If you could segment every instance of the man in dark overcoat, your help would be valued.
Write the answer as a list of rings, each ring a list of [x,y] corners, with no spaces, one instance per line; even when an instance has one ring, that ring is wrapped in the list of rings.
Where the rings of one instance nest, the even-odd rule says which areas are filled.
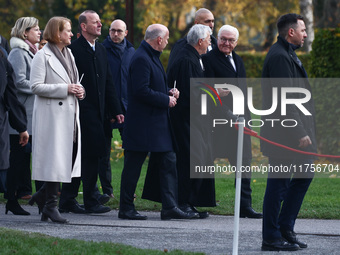
[[[189,114],[196,112],[191,108],[195,102],[191,102],[190,90],[195,89],[190,83],[190,78],[200,78],[204,77],[203,67],[201,57],[207,51],[207,47],[211,44],[210,41],[211,29],[206,25],[196,24],[189,31],[187,37],[188,42],[180,52],[181,57],[175,65],[168,71],[168,86],[172,87],[176,81],[176,86],[181,92],[181,96],[178,100],[177,106],[170,110],[170,114],[177,145],[176,155],[177,159],[178,187],[178,199],[180,208],[184,211],[191,211],[198,212],[194,206],[207,207],[211,207],[216,206],[214,178],[194,178],[190,179],[190,160],[196,163],[193,165],[213,165],[210,136],[211,130],[201,130],[205,126],[200,113],[196,117]],[[208,217],[208,212],[199,212],[200,219]],[[198,122],[193,122],[198,118]],[[197,106],[198,110],[201,107]],[[192,147],[189,146],[192,142]]]
[[[237,44],[239,33],[236,27],[225,25],[220,28],[218,35],[218,46],[202,57],[205,68],[205,76],[213,78],[233,78],[236,84],[233,84],[241,89],[245,98],[247,98],[247,85],[245,81],[246,75],[245,67],[241,58],[234,50]],[[238,133],[234,126],[226,125],[217,125],[213,130],[213,145],[215,158],[228,158],[230,165],[236,166],[237,162],[237,153]],[[252,191],[250,186],[251,180],[251,173],[244,172],[241,181],[241,193],[240,216],[251,218],[261,218],[262,214],[255,211],[252,207],[252,199],[251,195]],[[222,103],[223,107],[218,109],[215,114],[217,119],[227,119],[231,122],[227,113],[228,110],[233,110],[233,99],[228,90],[219,89],[219,94],[222,99]],[[251,139],[249,135],[244,135],[243,149],[242,166],[250,166],[252,157],[251,146]],[[246,122],[246,126],[249,127],[247,123],[251,118],[250,112],[245,99],[244,104],[245,113],[244,116]]]
[[[147,28],[144,39],[132,58],[129,70],[128,83],[128,99],[129,105],[127,110],[126,119],[123,135],[124,161],[124,167],[121,179],[120,206],[118,217],[123,219],[138,220],[145,220],[147,217],[138,213],[135,209],[133,202],[134,198],[134,194],[143,163],[150,151],[149,165],[144,188],[149,191],[142,195],[144,199],[155,200],[154,196],[160,194],[160,201],[162,204],[161,219],[165,220],[175,218],[182,218],[186,219],[197,217],[198,213],[185,213],[178,208],[177,193],[176,156],[174,150],[174,145],[171,128],[169,114],[169,108],[175,107],[179,94],[177,89],[170,90],[167,85],[165,72],[159,58],[161,53],[168,43],[169,33],[168,29],[164,25],[158,24],[153,24]]]
[[[112,21],[109,31],[109,34],[102,44],[105,48],[107,52],[108,60],[118,98],[124,115],[125,115],[128,106],[127,89],[127,82],[128,70],[131,59],[135,51],[133,46],[126,38],[128,31],[125,22],[119,19]],[[113,188],[111,184],[112,177],[111,176],[111,164],[110,157],[111,151],[112,129],[118,129],[122,138],[124,123],[110,123],[108,116],[106,116],[104,125],[105,125],[107,152],[105,156],[100,161],[99,176],[103,191],[103,193],[108,195],[113,198]]]
[[[296,149],[308,152],[316,152],[315,119],[314,102],[312,98],[302,104],[309,114],[304,113],[294,104],[287,104],[286,114],[282,114],[281,101],[281,88],[303,89],[311,93],[311,89],[306,72],[301,62],[294,51],[303,45],[304,41],[307,36],[306,29],[302,16],[295,14],[287,14],[280,17],[277,24],[279,35],[276,42],[270,49],[265,59],[262,75],[263,79],[262,86],[262,110],[270,109],[272,105],[272,92],[274,87],[278,89],[277,109],[271,114],[262,118],[278,120],[275,125],[265,125],[261,127],[261,136],[280,144]],[[305,195],[314,175],[307,170],[312,168],[314,156],[299,154],[261,141],[261,150],[265,156],[269,156],[269,166],[291,169],[295,167],[302,167],[300,173],[268,173],[267,185],[263,205],[263,235],[262,250],[295,250],[307,247],[307,244],[298,240],[294,231],[294,225]],[[287,98],[298,101],[304,98],[304,93],[287,93]],[[279,124],[286,119],[293,120],[295,124],[287,126]]]
[[[0,53],[0,191],[1,193],[6,191],[5,183],[6,179],[6,172],[9,167],[10,142],[9,139],[9,124],[19,132],[19,143],[24,147],[28,142],[29,136],[27,132],[27,118],[25,108],[19,101],[17,97],[17,90],[14,81],[14,70],[1,51]],[[15,205],[11,205],[12,209],[18,212],[18,211],[26,213],[20,206],[15,199]],[[7,209],[9,203],[6,203],[6,211]]]
[[[104,213],[110,211],[109,207],[102,206],[94,194],[98,177],[99,159],[105,155],[106,151],[106,143],[103,122],[106,113],[113,122],[123,123],[124,118],[116,92],[108,63],[105,47],[96,41],[101,32],[102,25],[99,17],[96,12],[88,10],[82,13],[79,17],[79,22],[82,32],[79,38],[70,45],[80,76],[84,75],[81,83],[84,87],[86,91],[86,99],[79,101],[80,111],[81,141],[82,146],[81,179],[83,183],[83,189],[84,203],[86,211],[91,213]],[[74,199],[77,195],[80,183],[80,178],[73,178],[71,184],[63,184],[59,207],[65,211],[84,213]]]

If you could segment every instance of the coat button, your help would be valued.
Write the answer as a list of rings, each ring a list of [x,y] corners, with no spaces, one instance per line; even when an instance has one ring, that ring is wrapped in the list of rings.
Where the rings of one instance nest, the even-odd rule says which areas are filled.
[[[64,104],[61,102],[59,102],[60,107],[62,105]]]

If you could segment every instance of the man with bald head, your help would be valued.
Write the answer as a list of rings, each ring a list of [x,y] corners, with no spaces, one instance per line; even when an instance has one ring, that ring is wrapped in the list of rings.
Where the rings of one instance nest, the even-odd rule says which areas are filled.
[[[214,16],[211,11],[205,8],[200,8],[200,9],[196,11],[195,16],[194,24],[200,24],[205,25],[210,27],[211,31],[212,32],[213,32],[215,19],[214,21]],[[178,59],[176,58],[181,55],[180,52],[187,43],[187,36],[185,36],[177,41],[173,46],[169,57],[168,65],[167,70],[167,74],[169,74],[169,71],[172,67],[176,63]],[[207,51],[209,51],[216,46],[217,46],[217,41],[215,37],[211,34],[210,36],[211,44],[207,49]]]
[[[177,89],[169,89],[166,84],[166,74],[159,58],[162,52],[168,43],[169,35],[169,31],[164,25],[158,24],[153,24],[147,28],[144,39],[132,58],[129,69],[128,80],[128,97],[129,105],[127,110],[123,136],[124,160],[124,167],[121,179],[120,208],[118,217],[123,219],[138,220],[145,220],[147,217],[138,213],[135,209],[133,202],[135,189],[139,178],[142,166],[149,153],[150,153],[147,173],[144,190],[142,198],[144,198],[162,203],[161,220],[167,220],[175,218],[188,219],[198,217],[198,213],[185,213],[178,208],[177,193],[176,156],[174,152],[174,145],[169,117],[169,109],[176,106],[179,93]]]
[[[119,101],[124,115],[126,112],[128,103],[127,94],[127,79],[129,63],[135,51],[133,46],[126,38],[128,31],[125,22],[119,19],[112,21],[109,31],[109,34],[102,44],[105,47],[110,68],[114,82],[114,84]],[[111,168],[110,157],[111,149],[112,129],[118,129],[122,137],[124,123],[110,123],[110,121],[107,117],[105,121],[106,149],[106,155],[101,159],[99,169],[99,176],[103,190],[103,193],[113,197],[113,189],[111,183]]]

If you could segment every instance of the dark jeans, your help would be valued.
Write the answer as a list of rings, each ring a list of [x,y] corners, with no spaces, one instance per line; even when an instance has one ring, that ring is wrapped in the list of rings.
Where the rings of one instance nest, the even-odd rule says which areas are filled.
[[[10,150],[11,148],[10,157],[10,167],[7,172],[7,179],[6,183],[7,187],[7,191],[5,194],[5,199],[12,200],[23,196],[32,194],[30,161],[31,159],[31,145],[32,137],[29,138],[29,142],[26,146],[22,147],[19,143],[19,135],[10,135]]]
[[[295,221],[300,209],[305,195],[313,178],[313,174],[309,173],[303,174],[286,173],[286,178],[277,178],[277,175],[268,173],[267,185],[264,198],[263,209],[263,240],[275,240],[281,238],[280,230],[294,230]],[[309,159],[296,160],[292,159],[285,159],[269,158],[269,162],[270,166],[287,166],[288,168],[292,165],[303,166],[303,173],[308,165],[313,164],[313,160]]]
[[[160,182],[162,206],[163,209],[170,209],[177,206],[177,184],[176,161],[176,156],[174,152],[150,152],[149,166],[156,167],[160,170],[159,174],[160,180],[155,180]],[[134,209],[133,199],[134,201],[134,194],[141,171],[142,166],[149,152],[141,152],[125,150],[124,153],[124,167],[121,178],[120,205],[120,210],[125,211]]]

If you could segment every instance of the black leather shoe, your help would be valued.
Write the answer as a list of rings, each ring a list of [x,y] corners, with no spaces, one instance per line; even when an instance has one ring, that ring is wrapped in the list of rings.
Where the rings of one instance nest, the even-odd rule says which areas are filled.
[[[282,239],[277,239],[279,240],[267,241],[263,240],[261,250],[264,251],[294,251],[299,250],[299,246],[297,244],[293,244],[286,241]]]
[[[179,207],[183,212],[188,213],[196,213],[198,214],[198,218],[203,219],[209,217],[209,213],[207,212],[200,212],[193,206],[186,204],[187,205],[179,206]]]
[[[281,230],[281,234],[283,238],[287,240],[289,243],[296,244],[301,248],[307,248],[307,244],[298,240],[296,236],[296,233],[294,231],[286,230]]]
[[[136,210],[132,209],[133,210],[126,211],[122,211],[120,210],[118,214],[118,218],[122,219],[137,220],[147,220],[147,216],[139,214]]]
[[[199,217],[198,213],[192,212],[184,212],[180,209],[178,207],[174,207],[174,208],[167,210],[162,209],[161,212],[161,220],[179,219],[192,219],[197,218]]]
[[[240,210],[240,217],[243,218],[255,218],[260,219],[258,218],[263,218],[263,214],[261,213],[256,212],[252,207],[241,207]]]
[[[99,204],[94,206],[93,206],[89,208],[86,208],[84,209],[90,213],[106,213],[112,210],[111,209],[111,208],[107,206],[104,206]]]
[[[15,215],[30,215],[30,213],[24,210],[19,204],[17,200],[8,200],[5,207],[5,214],[9,213],[7,212],[9,211],[13,213]]]
[[[67,213],[84,214],[88,213],[90,212],[86,211],[84,207],[81,206],[77,203],[75,203],[69,206],[59,206],[59,212],[62,213]]]
[[[110,196],[106,194],[104,194],[100,196],[98,200],[98,202],[102,205],[106,204],[110,199]]]

